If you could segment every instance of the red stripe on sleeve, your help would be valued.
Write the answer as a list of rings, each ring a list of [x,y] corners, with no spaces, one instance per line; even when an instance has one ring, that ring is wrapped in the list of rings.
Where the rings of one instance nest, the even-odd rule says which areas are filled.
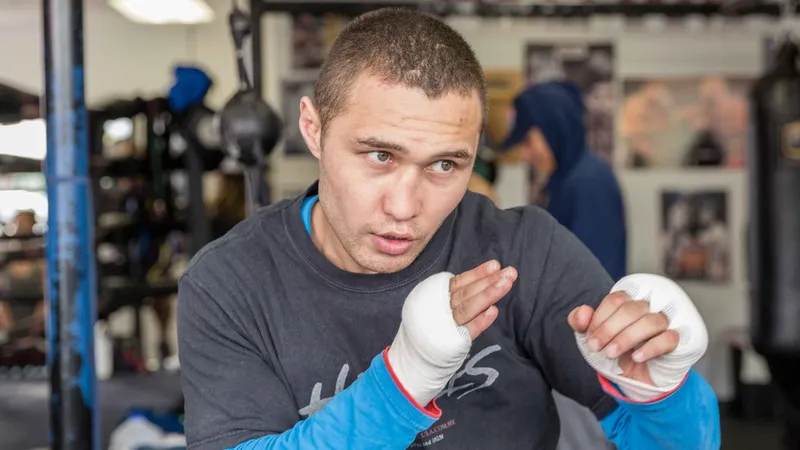
[[[657,402],[666,398],[678,390],[685,382],[689,375],[687,371],[686,376],[676,388],[669,392],[665,393],[647,401],[635,401],[623,395],[609,380],[599,373],[597,375],[600,383],[603,390],[617,399],[625,402],[637,404],[648,404]]]
[[[422,408],[417,402],[406,390],[397,377],[389,361],[387,347],[383,353],[384,362],[392,379],[407,399],[419,410],[431,418],[438,419],[441,417],[442,413],[434,399],[429,403],[426,408]]]

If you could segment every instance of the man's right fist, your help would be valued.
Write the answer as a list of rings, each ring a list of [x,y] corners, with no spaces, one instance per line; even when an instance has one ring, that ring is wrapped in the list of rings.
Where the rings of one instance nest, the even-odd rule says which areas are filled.
[[[499,272],[499,263],[492,261],[457,276],[447,272],[433,275],[416,286],[405,300],[400,328],[388,352],[388,358],[396,376],[402,385],[418,404],[424,407],[438,395],[468,356],[472,341],[494,322],[498,313],[497,308],[493,305],[509,292],[517,273],[512,267]]]

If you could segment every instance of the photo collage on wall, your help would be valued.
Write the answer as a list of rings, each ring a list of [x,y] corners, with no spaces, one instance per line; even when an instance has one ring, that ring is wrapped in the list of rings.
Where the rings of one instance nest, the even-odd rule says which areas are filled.
[[[731,237],[728,213],[728,196],[725,190],[715,189],[711,190],[666,190],[661,193],[661,242],[663,269],[665,275],[676,280],[692,280],[716,283],[724,283],[731,280]]]
[[[531,43],[526,47],[525,62],[525,75],[527,85],[557,80],[567,80],[573,82],[582,90],[587,114],[585,120],[587,131],[586,139],[588,147],[602,160],[611,165],[613,163],[615,108],[616,102],[614,49],[610,43],[594,43],[566,42],[564,43]],[[531,168],[528,200],[534,204],[545,205],[547,201],[546,179]]]
[[[705,75],[662,77],[618,77],[615,72],[617,52],[611,42],[567,40],[563,42],[529,42],[525,48],[523,72],[526,86],[553,80],[566,80],[575,83],[584,94],[587,148],[617,171],[667,170],[673,173],[676,180],[693,175],[691,168],[715,169],[740,171],[745,168],[749,142],[749,97],[755,78],[711,73]],[[659,253],[664,274],[675,279],[723,284],[732,282],[731,263],[732,245],[730,213],[732,188],[717,179],[716,184],[705,186],[701,183],[691,190],[675,189],[670,185],[656,186],[662,215],[658,232],[661,240]],[[548,206],[547,180],[530,168],[528,199],[529,203]],[[768,42],[764,45],[766,54],[775,46]]]
[[[755,80],[749,78],[708,75],[707,76],[628,79],[622,82],[622,99],[618,112],[618,133],[620,156],[616,162],[631,171],[654,170],[670,170],[682,179],[700,175],[691,169],[740,170],[745,168],[749,142],[749,94]],[[741,202],[724,183],[706,186],[700,184],[689,190],[664,187],[660,191],[661,237],[660,256],[664,275],[676,280],[722,285],[733,282],[732,265],[733,247],[744,240],[732,235],[731,208],[733,202]]]
[[[753,80],[718,76],[707,76],[691,78],[624,80],[623,85],[623,100],[620,108],[619,134],[625,157],[625,166],[638,169],[646,168],[710,167],[744,168],[748,141],[749,109],[748,97]]]

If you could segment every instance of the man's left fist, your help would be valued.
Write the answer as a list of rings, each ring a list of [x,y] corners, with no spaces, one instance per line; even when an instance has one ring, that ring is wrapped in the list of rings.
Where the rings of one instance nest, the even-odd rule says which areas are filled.
[[[568,316],[569,324],[575,332],[578,345],[588,363],[600,373],[618,385],[627,395],[635,400],[649,400],[674,389],[682,382],[689,370],[703,355],[707,346],[707,332],[701,317],[685,292],[674,282],[658,275],[635,274],[626,277],[619,281],[596,309],[586,305],[574,309]]]

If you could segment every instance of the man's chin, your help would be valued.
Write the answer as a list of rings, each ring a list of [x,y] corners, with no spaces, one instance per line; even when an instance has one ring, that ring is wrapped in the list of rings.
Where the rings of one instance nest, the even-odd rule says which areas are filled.
[[[360,265],[371,272],[376,273],[393,273],[401,271],[411,265],[420,253],[413,248],[400,255],[391,255],[372,250],[369,256],[362,261]]]

